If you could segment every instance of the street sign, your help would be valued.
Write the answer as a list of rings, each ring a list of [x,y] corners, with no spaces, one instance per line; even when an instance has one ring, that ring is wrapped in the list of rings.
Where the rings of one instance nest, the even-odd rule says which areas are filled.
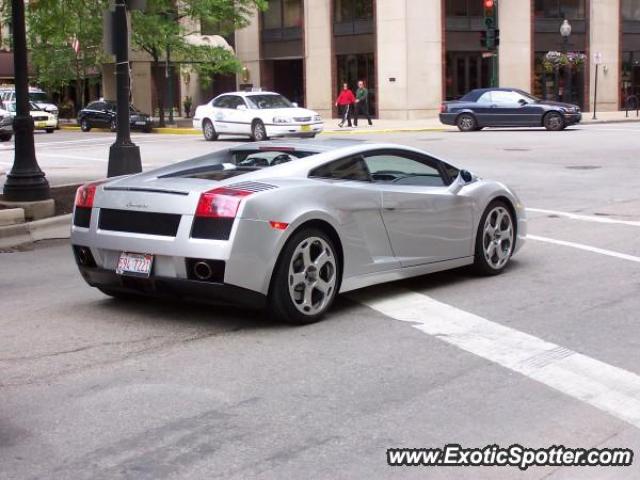
[[[595,52],[593,57],[594,59],[594,63],[595,65],[599,65],[602,64],[602,53],[600,52]]]

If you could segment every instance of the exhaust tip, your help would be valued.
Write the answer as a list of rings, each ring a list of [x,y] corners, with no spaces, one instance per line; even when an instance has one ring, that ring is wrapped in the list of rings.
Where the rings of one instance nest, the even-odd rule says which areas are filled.
[[[199,261],[193,264],[193,272],[195,277],[199,280],[203,281],[207,281],[211,279],[213,275],[213,272],[211,267],[207,262],[203,261]]]

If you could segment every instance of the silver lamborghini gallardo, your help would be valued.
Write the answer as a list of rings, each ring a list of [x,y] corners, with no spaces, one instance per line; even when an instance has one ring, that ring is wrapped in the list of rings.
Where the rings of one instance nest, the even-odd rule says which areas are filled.
[[[478,178],[420,150],[392,144],[376,144],[347,140],[279,141],[239,145],[153,171],[84,185],[77,191],[71,238],[75,259],[86,282],[112,297],[161,296],[268,308],[274,317],[294,323],[309,323],[321,319],[339,293],[381,283],[469,265],[485,275],[502,273],[514,253],[522,246],[526,233],[525,209],[514,192],[503,184]]]

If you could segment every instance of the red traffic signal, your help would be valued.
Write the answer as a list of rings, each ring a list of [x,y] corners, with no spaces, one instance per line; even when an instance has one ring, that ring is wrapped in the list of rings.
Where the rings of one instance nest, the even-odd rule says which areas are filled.
[[[494,7],[494,0],[484,0],[484,6],[486,9],[490,9]]]

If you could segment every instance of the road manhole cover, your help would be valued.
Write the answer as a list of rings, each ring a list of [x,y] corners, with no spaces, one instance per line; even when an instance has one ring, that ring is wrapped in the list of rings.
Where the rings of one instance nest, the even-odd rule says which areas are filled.
[[[601,166],[591,165],[575,165],[573,166],[567,166],[564,168],[575,170],[591,170],[603,168]]]
[[[515,147],[511,148],[504,148],[504,151],[523,152],[529,151],[532,149],[526,148],[522,148]]]

